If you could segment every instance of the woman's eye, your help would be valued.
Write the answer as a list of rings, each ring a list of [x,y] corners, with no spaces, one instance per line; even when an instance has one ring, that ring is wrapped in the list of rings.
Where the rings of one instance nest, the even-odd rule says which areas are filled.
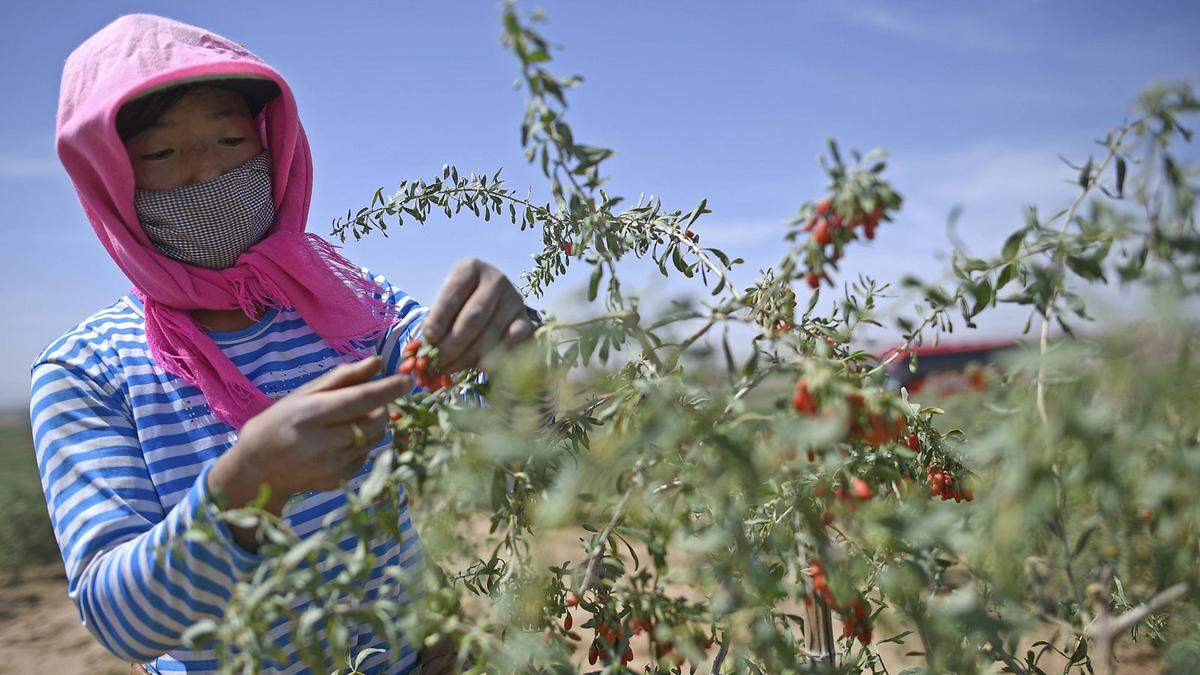
[[[245,140],[241,137],[235,137],[233,138],[225,138],[220,141],[227,145],[232,146],[236,146],[240,144]]]
[[[141,159],[148,160],[159,160],[164,159],[173,153],[173,149],[165,149],[155,153],[141,155]]]

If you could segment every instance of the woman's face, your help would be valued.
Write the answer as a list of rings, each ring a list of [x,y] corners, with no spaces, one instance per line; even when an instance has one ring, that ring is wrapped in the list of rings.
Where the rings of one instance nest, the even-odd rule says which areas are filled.
[[[134,173],[136,187],[149,190],[164,190],[211,179],[238,166],[263,150],[256,125],[243,96],[237,92],[207,86],[190,91],[163,114],[156,125],[129,139],[125,145]]]

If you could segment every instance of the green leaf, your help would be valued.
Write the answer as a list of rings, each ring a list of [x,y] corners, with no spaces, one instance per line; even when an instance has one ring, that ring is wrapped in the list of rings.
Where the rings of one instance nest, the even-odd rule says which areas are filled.
[[[993,293],[991,285],[985,280],[984,281],[971,287],[970,291],[975,299],[975,303],[972,308],[970,316],[978,315],[991,301],[993,297]]]
[[[682,257],[679,246],[672,247],[671,259],[675,267],[688,278],[692,278],[693,274],[689,266]]]
[[[1098,530],[1098,526],[1094,525],[1084,531],[1078,539],[1072,553],[1072,557],[1077,558],[1081,554],[1092,535]]]
[[[1090,257],[1071,256],[1067,256],[1066,261],[1067,265],[1073,272],[1081,277],[1089,280],[1104,279],[1103,271],[1098,260]]]
[[[312,536],[300,542],[296,547],[289,550],[283,557],[280,562],[281,566],[285,569],[292,569],[296,567],[305,559],[319,548],[324,538],[317,536]]]
[[[589,280],[587,295],[588,302],[593,301],[596,299],[598,291],[598,287],[603,275],[603,265],[596,264],[594,268]]]
[[[493,472],[491,486],[491,503],[493,512],[501,512],[505,507],[507,500],[507,479],[505,471],[501,468],[497,467]]]
[[[599,336],[595,333],[588,333],[581,336],[579,340],[582,363],[585,367],[589,364],[590,358],[594,351],[599,341]]]
[[[359,670],[364,661],[372,655],[378,653],[384,653],[385,650],[378,648],[363,648],[355,657],[353,664],[354,670]]]
[[[374,501],[387,485],[387,481],[390,476],[393,462],[393,453],[386,449],[375,457],[370,473],[367,478],[360,486],[358,494],[360,504],[366,504]]]
[[[724,267],[729,268],[731,267],[731,262],[727,255],[721,250],[714,248],[704,249],[719,259]]]
[[[210,619],[204,619],[193,624],[184,631],[181,636],[181,641],[186,645],[195,646],[199,646],[215,637],[218,627],[216,622]]]
[[[1010,235],[1006,240],[1003,246],[1002,253],[1003,259],[1010,262],[1014,260],[1018,254],[1026,232],[1026,229],[1020,229]]]
[[[702,215],[706,213],[710,213],[712,212],[706,209],[707,199],[703,198],[697,206],[691,213],[683,226],[683,230],[689,227]]]
[[[975,272],[989,269],[992,265],[981,259],[971,258],[967,258],[963,265],[963,269],[968,272]]]
[[[1080,639],[1077,647],[1070,659],[1070,664],[1083,663],[1088,657],[1087,640]]]
[[[722,335],[722,349],[726,368],[728,373],[732,375],[737,372],[737,367],[735,361],[728,339],[728,334],[726,333]]]
[[[999,291],[1016,277],[1016,264],[1009,264],[1002,269],[998,277],[994,287],[995,292]]]

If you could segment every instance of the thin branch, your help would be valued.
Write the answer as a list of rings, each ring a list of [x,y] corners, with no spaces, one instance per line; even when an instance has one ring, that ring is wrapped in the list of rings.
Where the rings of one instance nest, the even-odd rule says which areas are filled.
[[[1108,597],[1112,574],[1111,564],[1105,562],[1101,569],[1097,583],[1093,584],[1089,587],[1090,599],[1096,611],[1096,617],[1094,625],[1096,633],[1094,656],[1091,661],[1095,673],[1099,675],[1110,675],[1113,667],[1113,650],[1114,634],[1111,630]],[[1085,636],[1080,636],[1081,641]]]
[[[602,555],[604,545],[621,516],[623,509],[632,495],[634,486],[631,485],[616,506],[608,524],[598,537],[599,545],[589,554],[589,563],[578,589],[578,595],[582,596],[588,589],[595,573],[595,568]]]
[[[719,675],[721,667],[729,651],[729,636],[727,632],[724,640],[721,641],[720,648],[714,661],[710,673],[712,675]]]
[[[1061,289],[1056,288],[1046,303],[1040,334],[1040,359],[1037,378],[1036,397],[1036,405],[1042,425],[1048,424],[1048,415],[1045,403],[1046,377],[1045,360],[1048,349],[1049,326],[1053,318],[1054,302]],[[1067,212],[1060,230],[1060,236],[1064,234],[1072,221],[1077,210],[1086,197],[1099,182],[1107,166],[1119,151],[1121,142],[1130,129],[1140,121],[1124,126],[1116,137],[1109,145],[1107,154],[1093,174],[1087,177],[1087,181]],[[1057,262],[1061,266],[1064,259],[1064,252],[1060,249]]]
[[[1164,590],[1146,602],[1111,620],[1108,626],[1108,630],[1111,635],[1116,635],[1132,628],[1152,615],[1160,611],[1170,604],[1184,597],[1191,589],[1191,583],[1185,581],[1176,584]],[[1100,628],[1098,624],[1088,628],[1087,632],[1091,635],[1099,635]]]
[[[558,323],[552,322],[545,325],[546,329],[555,329],[560,330],[575,329],[596,323],[605,322],[611,320],[619,320],[624,321],[633,317],[633,312],[629,310],[610,312],[584,320],[570,323]]]

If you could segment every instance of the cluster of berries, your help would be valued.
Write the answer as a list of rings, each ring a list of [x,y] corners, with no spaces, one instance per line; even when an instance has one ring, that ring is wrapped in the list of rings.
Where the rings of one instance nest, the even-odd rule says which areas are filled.
[[[431,358],[435,356],[433,348],[423,346],[421,340],[415,339],[405,344],[403,351],[404,360],[399,367],[399,373],[413,376],[417,385],[431,392],[436,392],[451,385],[451,379],[448,374],[438,373],[435,369],[431,369]]]
[[[647,634],[647,645],[653,659],[669,659],[677,666],[682,666],[686,661],[686,655],[676,651],[673,642],[659,639],[655,634],[653,620],[649,617],[634,617],[632,613],[626,614],[624,626],[621,617],[605,617],[604,603],[608,596],[607,590],[598,590],[597,595],[597,605],[593,618],[582,625],[593,628],[595,634],[588,652],[588,661],[591,666],[603,660],[607,666],[612,662],[612,653],[624,640],[625,646],[620,659],[623,665],[633,661],[632,639],[643,632]],[[574,592],[568,592],[563,600],[566,610],[562,625],[563,629],[572,640],[581,641],[581,637],[572,630],[574,622],[570,611],[580,605],[580,598]],[[703,649],[710,649],[715,641],[710,637]]]
[[[906,421],[902,415],[895,415],[889,419],[881,412],[867,409],[865,398],[859,391],[851,391],[844,396],[849,409],[848,430],[848,440],[852,442],[860,440],[876,447],[903,435]],[[819,405],[810,388],[806,378],[801,378],[796,381],[792,401],[793,407],[799,414],[814,415],[819,412]]]
[[[635,618],[630,621],[630,627],[634,636],[638,635],[645,631],[647,635],[647,646],[652,659],[656,661],[660,659],[669,659],[677,666],[682,666],[686,661],[686,657],[681,653],[674,652],[674,644],[669,641],[660,641],[654,633],[652,620],[648,617],[641,619]]]
[[[815,207],[815,213],[803,227],[804,231],[810,232],[819,245],[826,245],[832,243],[837,232],[843,229],[848,232],[847,239],[857,239],[857,234],[854,229],[861,226],[864,236],[869,240],[874,240],[875,232],[880,222],[884,217],[881,209],[876,208],[869,214],[862,214],[856,217],[845,217],[833,209],[832,198],[826,197],[818,202]]]
[[[827,197],[816,203],[811,215],[802,227],[803,231],[811,233],[811,240],[821,254],[821,258],[825,258],[825,247],[832,245],[834,249],[828,255],[828,260],[832,262],[839,260],[842,254],[842,246],[847,242],[858,238],[857,228],[861,227],[863,235],[869,240],[874,239],[876,230],[882,220],[888,220],[881,208],[875,208],[869,213],[855,211],[845,214],[838,212],[833,206],[833,200]],[[822,280],[832,283],[823,268],[823,259],[822,264],[811,269],[806,275],[805,280],[812,289],[818,288]]]
[[[841,609],[843,624],[843,636],[857,638],[864,646],[872,641],[872,630],[864,600],[860,597],[856,597],[851,603],[848,611]]]
[[[973,500],[973,492],[964,486],[949,472],[938,467],[930,466],[926,474],[927,481],[930,485],[930,496],[939,496],[944,502],[952,499],[957,502],[965,501],[969,502]]]
[[[859,504],[873,498],[875,494],[870,484],[861,477],[854,477],[850,482],[849,486],[836,485],[831,489],[832,496],[846,511],[853,511],[858,508]],[[829,489],[823,482],[817,484],[813,490],[813,497],[823,500],[831,494]],[[821,522],[825,525],[831,524],[834,519],[834,512],[825,509],[821,514]]]
[[[815,399],[810,390],[806,378],[799,378],[796,383],[793,394],[792,404],[794,409],[799,413],[807,415],[815,415],[818,410]]]
[[[872,641],[872,631],[865,603],[862,597],[855,597],[847,607],[843,607],[838,604],[827,584],[825,569],[819,560],[813,559],[810,563],[809,570],[812,580],[814,589],[830,608],[842,615],[843,623],[843,636],[858,638],[862,644],[867,645]],[[806,603],[812,601],[806,597]]]
[[[630,636],[618,621],[607,621],[602,619],[603,606],[585,626],[590,625],[596,633],[589,648],[588,659],[590,664],[594,665],[603,658],[608,662],[606,654],[617,646],[621,640]],[[573,592],[568,592],[565,597],[564,602],[566,609],[563,619],[562,628],[569,638],[577,642],[581,642],[583,638],[576,632],[572,630],[574,624],[571,611],[580,604],[579,597]],[[628,641],[622,657],[622,663],[627,664],[633,660],[633,653]],[[552,637],[552,631],[547,630],[547,638]]]
[[[861,440],[872,446],[878,446],[902,435],[905,427],[905,417],[897,416],[888,421],[881,412],[866,410],[865,400],[860,392],[852,392],[846,395],[847,403],[851,406],[849,436],[850,441]],[[864,420],[864,411],[866,415]]]

